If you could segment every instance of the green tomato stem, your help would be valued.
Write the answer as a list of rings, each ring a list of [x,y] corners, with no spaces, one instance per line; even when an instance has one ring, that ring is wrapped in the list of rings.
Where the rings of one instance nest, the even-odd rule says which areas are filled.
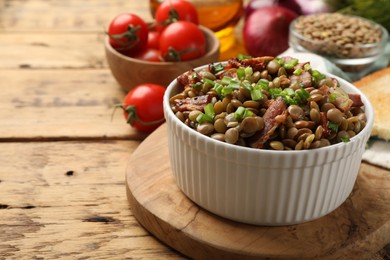
[[[124,110],[127,114],[128,112],[127,123],[129,123],[131,125],[135,122],[139,123],[141,125],[146,126],[150,126],[160,124],[164,122],[165,120],[165,118],[164,117],[158,120],[155,120],[147,122],[141,120],[137,115],[136,107],[134,106],[127,106]]]

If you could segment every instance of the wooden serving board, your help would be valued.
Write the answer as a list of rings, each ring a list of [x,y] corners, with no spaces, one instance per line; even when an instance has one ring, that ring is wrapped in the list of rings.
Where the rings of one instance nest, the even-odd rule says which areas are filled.
[[[133,214],[144,227],[160,240],[187,256],[197,259],[250,259],[269,258],[288,259],[317,258],[332,259],[336,258],[359,259],[368,258],[390,243],[390,171],[363,163],[356,184],[352,193],[345,203],[331,213],[317,220],[297,225],[274,227],[249,225],[231,221],[217,216],[201,208],[195,204],[182,193],[176,185],[170,166],[166,128],[165,123],[141,143],[132,156],[126,172],[127,195]]]

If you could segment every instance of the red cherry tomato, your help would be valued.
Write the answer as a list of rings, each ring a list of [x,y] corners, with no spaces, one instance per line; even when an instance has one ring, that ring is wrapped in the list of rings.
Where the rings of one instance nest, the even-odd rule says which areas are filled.
[[[161,33],[159,42],[162,58],[166,61],[182,61],[191,60],[200,57],[204,55],[206,51],[206,41],[205,37],[203,33],[199,27],[193,23],[186,21],[179,21],[169,25],[165,30]]]
[[[119,51],[134,52],[140,51],[146,47],[148,39],[148,34],[149,30],[146,24],[139,16],[132,14],[128,13],[124,13],[117,16],[112,20],[109,26],[108,30],[108,34],[110,38],[110,43],[113,48]]]
[[[198,14],[195,6],[191,2],[184,0],[166,0],[161,4],[160,4],[156,11],[155,19],[156,23],[156,29],[160,32],[164,30],[166,26],[174,22],[179,21],[188,21],[198,25]]]
[[[146,49],[141,51],[131,56],[131,57],[142,60],[146,61],[161,62],[162,60],[161,55],[161,51],[157,49],[148,48]]]
[[[155,49],[159,49],[159,32],[155,31],[149,31],[148,38],[147,47],[150,48]]]
[[[151,132],[164,122],[163,102],[163,98],[166,88],[160,85],[156,84],[141,84],[132,89],[125,97],[122,104],[116,105],[124,109],[124,115],[128,123],[133,127],[142,132],[150,133]]]

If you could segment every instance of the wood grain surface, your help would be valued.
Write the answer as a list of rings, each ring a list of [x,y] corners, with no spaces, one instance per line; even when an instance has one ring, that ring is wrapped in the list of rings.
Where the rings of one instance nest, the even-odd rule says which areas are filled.
[[[1,143],[0,155],[0,259],[106,259],[151,258],[158,256],[163,258],[180,259],[180,255],[161,244],[139,225],[128,206],[125,193],[124,171],[130,156],[140,142],[134,141],[112,141],[86,142],[57,142]]]
[[[390,177],[387,171],[367,164],[362,164],[354,190],[345,203],[333,212],[317,220],[302,224],[278,227],[270,227],[249,225],[223,219],[202,209],[187,198],[176,185],[170,168],[166,125],[163,125],[142,142],[132,156],[127,171],[127,188],[128,196],[133,212],[142,225],[163,241],[186,255],[196,259],[254,259],[258,258],[297,259],[359,259],[368,259],[390,242],[390,192]],[[154,159],[147,164],[143,164],[150,158]]]
[[[0,4],[0,163],[0,259],[182,259],[181,255],[161,243],[146,230],[140,226],[130,210],[126,197],[124,179],[125,171],[130,155],[146,135],[136,131],[124,123],[123,114],[118,110],[111,121],[113,105],[121,101],[125,94],[112,77],[105,61],[102,39],[109,20],[123,11],[134,11],[147,18],[149,14],[147,1],[129,0],[106,1],[102,0],[62,1],[51,0],[2,0]]]
[[[98,138],[117,139],[141,139],[147,136],[126,124],[121,108],[114,112],[114,105],[122,102],[124,92],[112,77],[110,71],[105,69],[65,70],[66,69],[51,70],[47,69],[33,70],[14,70],[0,70],[0,86],[2,90],[0,97],[0,114],[1,118],[0,140],[41,139],[59,140],[72,139],[94,139]]]
[[[104,34],[110,20],[119,13],[126,12],[136,13],[147,21],[151,20],[147,1],[133,0],[66,0],[0,0],[0,200],[0,260],[18,259],[184,259],[185,257],[159,240],[139,224],[126,198],[125,174],[132,154],[146,136],[125,124],[121,112],[117,111],[111,119],[114,104],[121,101],[125,94],[112,76],[105,58],[103,42]],[[372,259],[383,259],[390,254],[390,249],[383,248]]]

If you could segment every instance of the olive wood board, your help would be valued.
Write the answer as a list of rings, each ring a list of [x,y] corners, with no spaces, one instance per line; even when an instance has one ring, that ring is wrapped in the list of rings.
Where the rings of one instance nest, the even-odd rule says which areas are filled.
[[[165,123],[143,141],[131,156],[126,172],[126,184],[127,196],[132,212],[140,223],[145,228],[161,241],[185,255],[195,259],[304,259],[367,259],[387,245],[390,241],[390,171],[368,164],[362,163],[356,184],[349,198],[338,208],[322,218],[301,224],[275,227],[250,225],[228,220],[215,215],[201,208],[184,195],[176,184],[171,170],[169,157],[166,125]]]

